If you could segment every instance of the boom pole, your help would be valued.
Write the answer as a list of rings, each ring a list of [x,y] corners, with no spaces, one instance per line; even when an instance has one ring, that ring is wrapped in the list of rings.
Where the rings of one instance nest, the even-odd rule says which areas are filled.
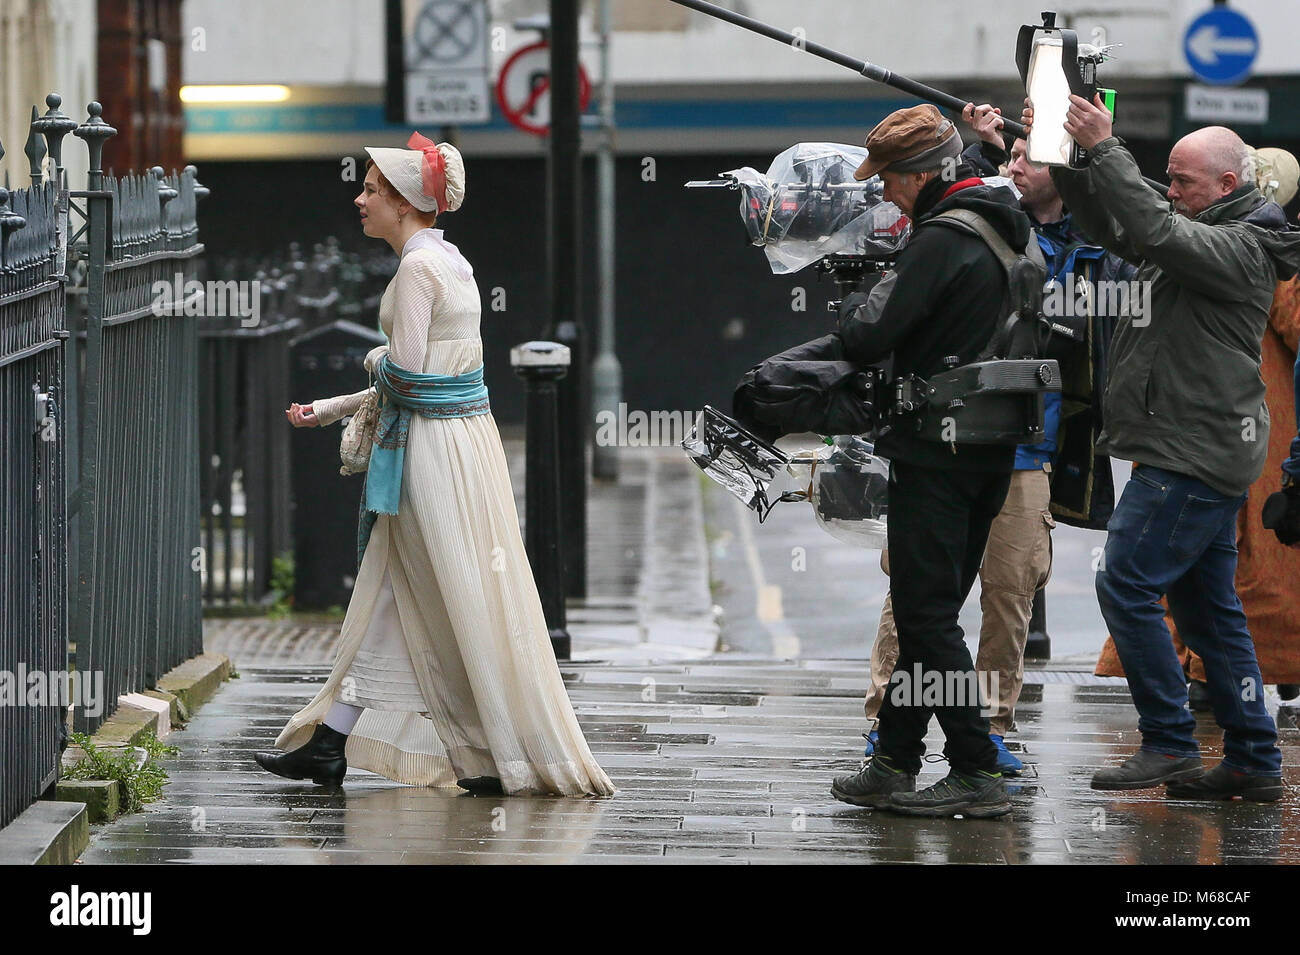
[[[706,0],[672,0],[670,1],[778,41],[850,69],[874,81],[890,86],[937,105],[961,112],[968,102],[952,95],[866,61],[852,57],[739,13],[719,6]],[[1003,129],[1019,138],[1026,137],[1026,128],[1020,123],[1003,116]]]

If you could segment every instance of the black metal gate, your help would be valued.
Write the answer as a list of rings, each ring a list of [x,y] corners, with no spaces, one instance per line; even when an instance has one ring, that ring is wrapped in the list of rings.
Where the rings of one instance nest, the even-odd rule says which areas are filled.
[[[104,176],[99,167],[103,141],[116,133],[91,103],[89,120],[79,125],[60,111],[60,97],[50,94],[45,115],[34,112],[25,151],[33,186],[0,192],[0,606],[0,828],[9,823],[56,780],[70,705],[76,727],[92,733],[115,708],[119,695],[152,687],[163,673],[202,651],[200,578],[198,326],[205,288],[195,281],[200,253],[195,212],[202,189],[193,166],[167,176],[157,167],[142,175]],[[62,164],[62,141],[70,131],[85,142],[91,159],[87,190],[68,191]]]
[[[76,669],[103,678],[105,697],[115,701],[119,695],[153,686],[166,671],[202,651],[198,482],[199,466],[198,316],[203,307],[204,288],[197,281],[196,181],[193,167],[166,177],[158,167],[146,174],[96,179],[97,157],[92,150],[92,189],[71,194],[86,226],[73,237],[88,266],[76,336],[84,379],[78,408],[81,439],[77,495],[78,545],[73,630]],[[96,714],[79,707],[74,710],[78,728],[92,733],[112,709]]]
[[[292,552],[289,443],[284,410],[290,405],[288,340],[302,320],[285,313],[287,282],[258,272],[259,322],[246,328],[238,317],[206,316],[200,325],[200,494],[205,565],[203,599],[205,607],[254,610],[265,603],[270,591],[273,558]]]
[[[51,182],[12,191],[0,190],[0,409],[0,603],[0,828],[9,823],[54,781],[63,740],[63,704],[67,675],[67,595],[63,357],[65,288],[58,259],[59,192]]]

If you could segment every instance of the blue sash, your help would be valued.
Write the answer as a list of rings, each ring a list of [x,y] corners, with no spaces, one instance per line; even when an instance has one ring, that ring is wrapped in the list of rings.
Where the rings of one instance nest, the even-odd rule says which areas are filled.
[[[368,467],[359,520],[358,535],[358,567],[378,514],[397,514],[399,504],[405,452],[412,412],[427,418],[465,417],[489,413],[488,391],[483,379],[483,365],[462,375],[442,375],[414,373],[397,366],[386,353],[377,364],[374,372],[380,398],[377,432]]]

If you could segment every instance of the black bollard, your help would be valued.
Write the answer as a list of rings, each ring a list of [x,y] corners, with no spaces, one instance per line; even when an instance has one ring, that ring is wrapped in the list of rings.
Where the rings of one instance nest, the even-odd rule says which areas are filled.
[[[560,470],[557,404],[557,382],[566,375],[570,362],[570,348],[553,342],[533,341],[516,346],[511,352],[512,368],[524,380],[527,393],[526,418],[526,487],[525,540],[528,557],[541,600],[552,645],[557,660],[569,660],[571,640],[567,630],[560,504]]]
[[[1051,660],[1051,644],[1046,625],[1045,596],[1045,591],[1041,589],[1036,592],[1032,607],[1029,629],[1024,658],[1028,660]]]

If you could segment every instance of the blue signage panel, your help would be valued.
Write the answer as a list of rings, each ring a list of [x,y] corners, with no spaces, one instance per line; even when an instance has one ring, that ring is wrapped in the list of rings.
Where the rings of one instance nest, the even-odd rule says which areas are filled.
[[[1220,85],[1231,85],[1241,82],[1249,76],[1259,51],[1259,39],[1253,24],[1243,15],[1225,6],[1216,6],[1191,22],[1184,37],[1184,54],[1193,73],[1203,82]]]

